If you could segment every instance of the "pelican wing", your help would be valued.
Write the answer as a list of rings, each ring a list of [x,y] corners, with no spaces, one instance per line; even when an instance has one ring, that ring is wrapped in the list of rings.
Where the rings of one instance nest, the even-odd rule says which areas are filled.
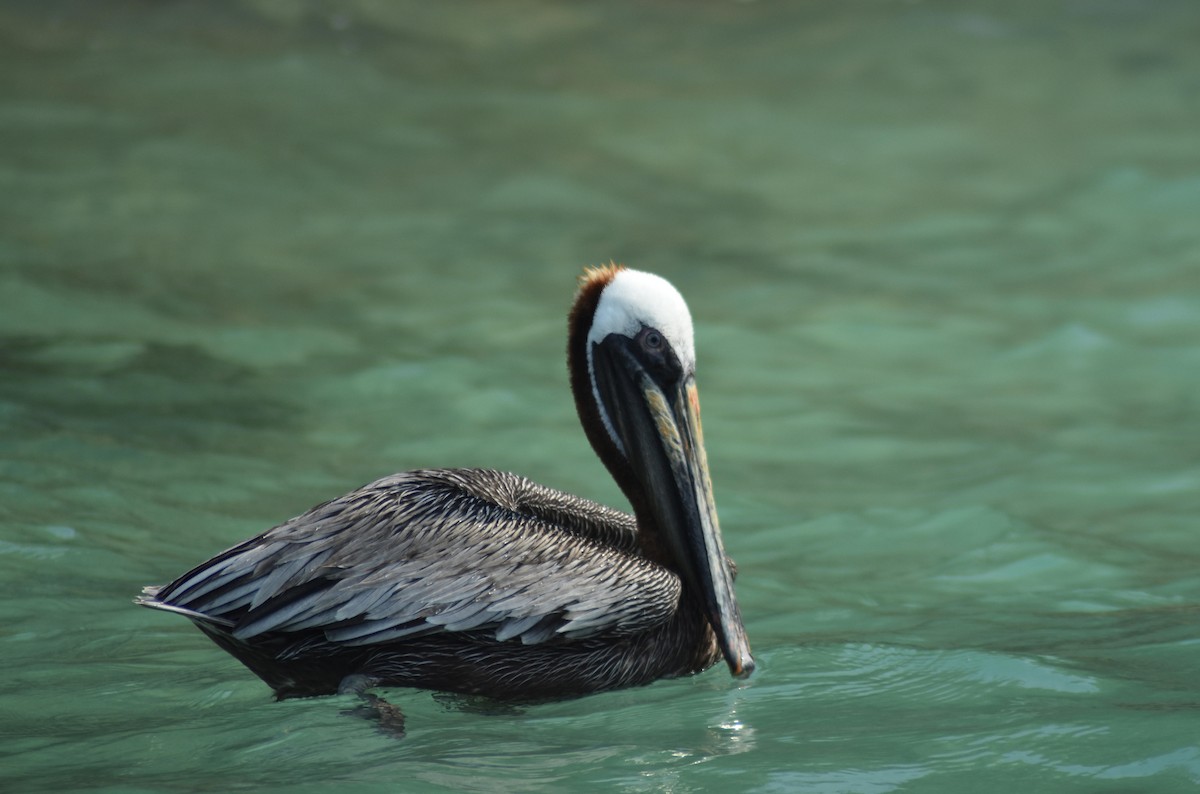
[[[436,632],[475,632],[527,644],[644,632],[667,621],[679,602],[680,582],[674,573],[635,554],[636,528],[631,516],[535,484],[513,474],[480,470],[431,470],[391,476],[327,503],[223,553],[142,601],[219,625],[242,641],[270,632],[322,631],[329,640],[345,645],[367,645]]]

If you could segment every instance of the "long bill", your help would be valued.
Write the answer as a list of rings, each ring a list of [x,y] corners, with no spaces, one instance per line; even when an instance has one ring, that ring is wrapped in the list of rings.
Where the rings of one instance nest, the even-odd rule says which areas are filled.
[[[597,356],[596,364],[607,370],[601,390],[616,435],[620,438],[625,455],[644,491],[644,495],[668,552],[673,556],[687,585],[699,594],[721,651],[733,676],[749,677],[755,666],[734,592],[733,575],[723,547],[702,436],[697,389],[693,374],[687,373],[669,385],[660,385],[627,346],[619,345]]]

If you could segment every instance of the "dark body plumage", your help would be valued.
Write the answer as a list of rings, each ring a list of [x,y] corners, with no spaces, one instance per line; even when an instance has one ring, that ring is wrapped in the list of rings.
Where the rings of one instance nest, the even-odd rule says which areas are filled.
[[[639,684],[705,670],[723,656],[734,676],[748,676],[754,665],[733,591],[732,564],[724,554],[702,440],[690,314],[675,288],[656,276],[611,266],[586,273],[569,318],[568,366],[575,403],[587,438],[634,508],[633,516],[539,485],[514,474],[478,469],[431,469],[392,475],[324,504],[214,557],[163,588],[146,587],[139,604],[184,615],[270,685],[280,697],[324,694],[379,685],[408,686],[523,700],[563,697]]]
[[[581,498],[550,489],[511,473],[474,469],[418,470],[390,476],[329,502],[230,549],[160,589],[148,588],[142,604],[185,614],[223,648],[242,661],[282,697],[335,693],[346,675],[363,675],[373,684],[418,687],[512,699],[561,697],[639,684],[707,669],[721,657],[703,613],[682,601],[679,576],[640,555],[634,517]]]

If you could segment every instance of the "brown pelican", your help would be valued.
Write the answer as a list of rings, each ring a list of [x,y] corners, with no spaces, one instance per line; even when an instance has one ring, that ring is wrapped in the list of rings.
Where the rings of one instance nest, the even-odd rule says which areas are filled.
[[[746,677],[755,668],[734,593],[732,564],[723,548],[702,439],[691,315],[679,292],[661,277],[615,265],[585,271],[569,319],[568,366],[576,405],[586,436],[634,508],[632,516],[505,472],[470,469],[419,470],[389,476],[324,504],[223,552],[163,587],[146,587],[138,604],[184,615],[274,689],[278,698],[363,690],[373,686],[417,687],[521,701],[579,695],[705,671],[723,656],[733,676]]]

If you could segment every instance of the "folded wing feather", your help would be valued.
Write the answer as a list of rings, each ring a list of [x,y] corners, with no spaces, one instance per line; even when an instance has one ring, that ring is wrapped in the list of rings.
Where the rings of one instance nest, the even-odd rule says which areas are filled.
[[[512,474],[479,470],[432,470],[394,475],[327,503],[226,552],[162,589],[155,598],[162,605],[233,625],[232,634],[243,641],[269,632],[323,631],[329,640],[349,645],[367,645],[430,632],[476,632],[493,635],[497,641],[545,642],[641,633],[667,621],[678,605],[681,583],[672,572],[632,552],[636,532],[631,517],[543,487]]]

